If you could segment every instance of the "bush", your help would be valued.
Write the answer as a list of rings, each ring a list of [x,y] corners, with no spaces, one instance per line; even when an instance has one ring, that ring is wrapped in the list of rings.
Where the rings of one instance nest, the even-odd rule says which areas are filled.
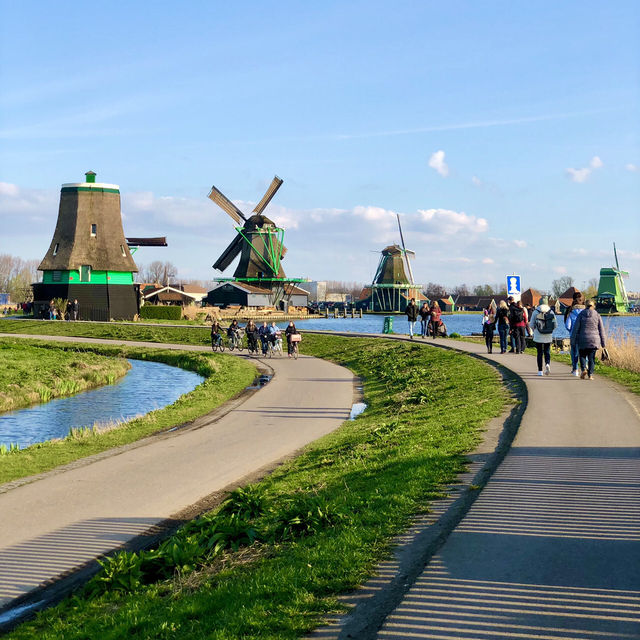
[[[157,319],[176,320],[180,320],[182,316],[182,310],[181,306],[144,305],[140,309],[140,319]]]

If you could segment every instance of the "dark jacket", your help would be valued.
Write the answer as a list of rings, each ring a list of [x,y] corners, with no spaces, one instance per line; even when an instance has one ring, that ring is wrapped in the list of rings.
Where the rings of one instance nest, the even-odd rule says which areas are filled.
[[[583,310],[577,317],[572,329],[572,338],[577,344],[579,349],[596,349],[605,346],[605,338],[603,322],[599,314],[591,307]]]
[[[428,306],[424,306],[420,308],[419,313],[420,316],[422,321],[427,321],[430,315],[430,310]]]
[[[416,304],[410,302],[407,306],[405,310],[405,314],[406,314],[409,322],[415,322],[418,317],[418,308]]]
[[[290,326],[288,325],[285,330],[285,334],[287,340],[289,343],[291,335],[299,333],[298,332],[298,331],[295,326],[296,325]]]

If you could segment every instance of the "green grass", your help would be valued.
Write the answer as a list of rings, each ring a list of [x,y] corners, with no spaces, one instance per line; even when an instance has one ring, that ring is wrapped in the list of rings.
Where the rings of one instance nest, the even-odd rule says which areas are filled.
[[[157,361],[195,371],[206,378],[204,382],[169,406],[149,413],[108,431],[94,430],[85,430],[71,434],[65,439],[39,443],[16,452],[0,456],[0,484],[50,470],[56,467],[106,450],[133,442],[156,432],[189,422],[209,412],[240,392],[253,381],[257,372],[252,365],[241,359],[221,354],[170,351],[161,349],[62,343],[44,345],[30,341],[24,346],[41,349],[45,353],[48,349],[54,358],[60,358],[62,353],[82,360],[95,358],[97,354],[119,359],[126,358]]]
[[[264,638],[296,638],[318,625],[326,614],[344,609],[336,596],[363,583],[390,548],[392,537],[406,529],[415,514],[426,511],[429,505],[466,466],[464,454],[474,447],[487,420],[501,413],[509,399],[494,368],[459,353],[403,342],[346,337],[305,335],[304,352],[341,363],[363,378],[367,411],[306,448],[303,453],[245,492],[237,492],[222,513],[211,514],[190,524],[155,553],[117,556],[83,593],[70,598],[8,634],[8,638],[76,639],[159,638],[201,639]],[[255,533],[258,542],[249,544]]]
[[[12,410],[60,397],[71,395],[84,390],[106,384],[112,384],[117,379],[125,375],[130,367],[124,358],[108,358],[94,353],[82,354],[74,352],[47,349],[41,345],[27,344],[23,341],[14,339],[0,339],[0,360],[3,365],[0,369],[0,412]]]
[[[20,333],[34,335],[46,335],[84,337],[168,343],[206,345],[210,344],[210,329],[198,327],[163,327],[160,323],[156,326],[138,326],[134,324],[48,321],[30,320],[0,320],[0,333]]]

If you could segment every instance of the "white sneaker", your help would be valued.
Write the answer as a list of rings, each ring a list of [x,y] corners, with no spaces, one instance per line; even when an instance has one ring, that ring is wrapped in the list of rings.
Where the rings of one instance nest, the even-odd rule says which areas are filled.
[[[545,375],[550,375],[550,366],[551,365],[547,364],[545,366],[545,372],[544,370]]]
[[[538,371],[537,375],[541,377],[543,376],[543,372],[542,371]]]
[[[580,374],[578,370],[576,369],[577,370],[572,371],[572,375],[575,377],[580,377]]]

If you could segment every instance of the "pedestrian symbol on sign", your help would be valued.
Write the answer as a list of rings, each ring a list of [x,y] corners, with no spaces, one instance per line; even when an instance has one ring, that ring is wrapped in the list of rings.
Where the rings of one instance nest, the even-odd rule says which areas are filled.
[[[519,296],[521,292],[520,277],[519,275],[511,275],[507,277],[507,291],[508,295],[515,296]]]

